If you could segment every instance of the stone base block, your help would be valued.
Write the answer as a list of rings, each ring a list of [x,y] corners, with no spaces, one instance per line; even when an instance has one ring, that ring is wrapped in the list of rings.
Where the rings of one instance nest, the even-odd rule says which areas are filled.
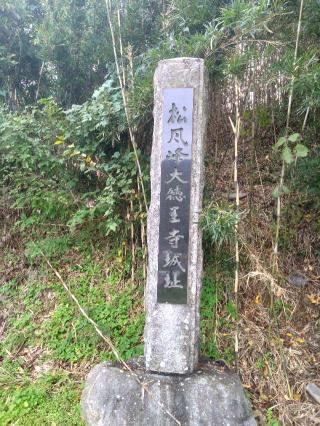
[[[197,371],[189,375],[164,375],[145,371],[143,358],[139,358],[128,363],[142,382],[147,386],[148,392],[144,391],[133,375],[124,370],[118,365],[110,363],[102,363],[93,368],[88,376],[82,396],[81,407],[83,416],[87,424],[91,426],[175,426],[179,424],[173,420],[161,406],[171,413],[183,426],[255,426],[256,424],[238,376],[230,371],[225,367],[220,367],[216,363],[207,361],[200,363]]]

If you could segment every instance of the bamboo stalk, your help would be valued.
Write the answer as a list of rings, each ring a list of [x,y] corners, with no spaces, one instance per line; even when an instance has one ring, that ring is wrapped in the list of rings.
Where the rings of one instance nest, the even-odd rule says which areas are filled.
[[[308,105],[303,122],[301,133],[302,132],[303,134],[307,121],[310,110],[310,107]]]
[[[236,100],[235,104],[236,108],[236,116],[235,125],[232,121],[231,116],[229,119],[234,135],[234,166],[233,170],[234,178],[234,184],[236,195],[236,211],[239,215],[240,207],[239,189],[238,172],[238,152],[240,136],[240,128],[241,124],[240,111],[240,89],[238,79],[239,78],[235,77],[235,88]],[[239,278],[239,246],[238,227],[238,223],[236,220],[235,227],[235,260],[234,283],[234,300],[236,313],[238,314],[238,300]],[[235,333],[235,346],[236,366],[238,363],[238,352],[239,348],[238,331],[238,319],[237,321]]]
[[[145,222],[143,216],[142,217],[143,211],[142,206],[140,198],[139,199],[139,206],[140,222],[141,242],[143,253],[142,252],[143,260],[143,278],[145,282],[147,275],[147,246],[146,235]],[[139,189],[139,179],[137,182]]]
[[[45,62],[46,61],[42,61],[41,67],[40,69],[38,83],[35,97],[35,101],[39,100],[38,99],[40,87],[40,84],[44,68]]]
[[[122,96],[126,118],[128,126],[130,139],[133,149],[138,170],[138,193],[142,191],[145,209],[148,213],[148,208],[140,162],[138,154],[134,128],[131,123],[127,99],[126,88],[126,77],[123,58],[123,46],[121,34],[121,24],[120,9],[117,10],[117,18],[119,34],[119,43],[121,66],[121,72],[119,63],[116,45],[114,30],[111,17],[111,0],[106,0],[107,14],[112,40],[113,49],[116,68]],[[146,255],[145,232],[145,226],[142,218],[141,221],[141,238],[143,249],[143,276],[146,280]],[[132,266],[131,273],[132,281],[134,281],[135,264],[136,262],[134,236],[134,226],[131,222],[131,235],[132,257]],[[128,54],[129,56],[129,63],[132,88],[134,83],[133,64],[132,51],[130,50]],[[140,213],[142,213],[142,205],[139,197],[139,205]],[[131,212],[133,210],[132,199],[130,203]]]
[[[132,284],[134,281],[135,270],[136,262],[136,258],[135,254],[136,250],[135,249],[134,230],[133,218],[134,216],[133,202],[134,201],[130,200],[130,219],[131,225],[130,223],[131,231],[131,249],[132,255],[131,272],[131,276]]]
[[[251,161],[250,180],[250,186],[249,207],[249,213],[251,218],[253,202],[254,184],[254,179],[252,171],[256,158],[256,143],[255,139],[256,135],[255,132],[256,128],[256,124],[255,103],[255,92],[253,92],[252,109],[251,133]],[[259,167],[258,170],[259,172]],[[260,177],[260,172],[259,175]]]
[[[278,248],[280,231],[281,221],[281,190],[283,186],[285,173],[285,163],[286,162],[282,161],[281,171],[280,175],[279,188],[277,199],[276,218],[276,227],[274,248],[273,253],[274,257],[273,266],[273,270],[274,272],[278,270]],[[286,119],[285,138],[287,144],[289,133],[289,128],[293,96],[295,76],[294,73],[292,75],[290,89],[289,93],[287,115]],[[297,60],[299,42],[301,29],[302,15],[304,0],[300,0],[300,6],[298,23],[296,37],[294,56],[293,65],[293,72],[295,71]]]
[[[126,86],[126,78],[124,65],[123,56],[123,47],[121,33],[121,24],[120,9],[118,9],[117,12],[117,16],[119,35],[119,42],[120,54],[122,73],[122,79],[124,87]]]
[[[107,17],[109,25],[112,40],[112,44],[116,69],[118,79],[122,96],[125,114],[128,127],[131,144],[134,152],[139,177],[145,206],[145,210],[148,211],[148,207],[145,189],[144,187],[143,176],[136,143],[135,135],[131,121],[129,111],[128,105],[127,96],[124,83],[121,73],[120,69],[115,37],[114,30],[111,17],[111,0],[105,0],[107,13]]]

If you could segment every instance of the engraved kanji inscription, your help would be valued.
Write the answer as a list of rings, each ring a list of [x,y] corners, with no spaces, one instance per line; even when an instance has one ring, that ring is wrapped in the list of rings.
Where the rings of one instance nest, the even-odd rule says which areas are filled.
[[[168,123],[177,123],[186,122],[187,120],[187,118],[185,116],[181,115],[175,103],[172,103],[171,109],[169,111],[170,116],[168,120]],[[184,112],[186,112],[186,108],[184,105],[182,108]]]
[[[181,127],[179,128],[170,129],[171,133],[170,139],[167,143],[175,142],[178,143],[183,143],[181,144],[186,145],[189,143],[183,139],[183,127]]]
[[[174,160],[178,163],[184,159],[188,157],[188,154],[183,152],[183,150],[182,148],[178,148],[174,151],[176,152],[173,152],[169,150],[167,156],[166,154],[166,158],[170,160]]]
[[[165,261],[163,266],[164,268],[177,266],[183,272],[187,271],[186,270],[185,268],[182,264],[181,257],[182,257],[182,253],[178,253],[166,252]]]
[[[168,184],[174,181],[175,180],[179,181],[181,183],[186,183],[188,182],[182,179],[183,172],[179,171],[177,168],[174,168],[172,172],[168,174],[170,175],[168,180],[165,182]]]
[[[157,303],[188,304],[188,272],[190,209],[192,150],[192,125],[193,103],[193,89],[189,88],[163,89],[163,135],[161,151],[161,176],[160,209],[159,240]]]
[[[174,229],[170,231],[168,236],[165,237],[166,241],[167,239],[169,243],[172,248],[178,248],[178,244],[180,239],[184,239],[184,237],[180,232],[178,229]]]
[[[183,288],[183,285],[179,283],[181,283],[182,282],[178,279],[180,272],[178,271],[173,271],[172,273],[168,272],[167,273],[165,276],[165,282],[164,287],[167,288]]]
[[[174,207],[170,207],[169,214],[169,222],[172,223],[178,223],[180,222],[180,218],[178,216],[178,211],[180,207],[178,206],[172,206]]]
[[[178,184],[175,188],[171,187],[168,190],[166,196],[166,200],[182,202],[186,197],[181,188]]]

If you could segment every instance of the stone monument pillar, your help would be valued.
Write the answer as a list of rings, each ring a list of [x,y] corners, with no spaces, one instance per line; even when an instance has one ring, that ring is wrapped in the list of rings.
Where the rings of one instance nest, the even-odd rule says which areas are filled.
[[[186,374],[193,371],[198,361],[199,331],[199,305],[202,269],[202,244],[199,217],[202,205],[204,140],[206,132],[207,110],[207,79],[203,60],[195,58],[180,58],[160,61],[154,76],[154,127],[151,163],[151,203],[148,215],[148,273],[146,295],[145,356],[147,370],[168,373]]]
[[[82,415],[89,426],[241,426],[256,426],[249,404],[243,391],[239,377],[225,366],[207,360],[198,363],[199,331],[199,311],[202,265],[201,232],[199,228],[199,218],[202,202],[204,142],[207,116],[206,76],[203,60],[195,58],[179,58],[160,61],[154,79],[155,100],[154,109],[154,132],[151,165],[151,203],[148,216],[148,250],[149,258],[146,296],[145,357],[118,363],[105,362],[94,367],[88,376],[81,400]]]

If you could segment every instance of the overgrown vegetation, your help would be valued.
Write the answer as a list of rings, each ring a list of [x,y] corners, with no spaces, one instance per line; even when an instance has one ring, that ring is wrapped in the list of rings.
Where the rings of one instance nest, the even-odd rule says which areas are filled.
[[[158,61],[169,57],[195,56],[204,58],[209,72],[211,105],[206,156],[205,204],[201,222],[204,233],[204,273],[201,306],[202,354],[238,368],[260,424],[316,425],[320,409],[305,395],[305,386],[310,380],[319,384],[320,346],[319,335],[320,175],[319,134],[320,82],[320,7],[317,1],[215,1],[211,0],[129,1],[75,0],[46,2],[41,0],[7,0],[0,5],[0,140],[1,220],[0,297],[1,311],[0,424],[80,425],[79,399],[85,374],[97,362],[114,358],[112,353],[70,299],[45,260],[44,255],[62,275],[80,304],[126,359],[143,353],[143,297],[146,268],[146,212],[143,188],[149,198],[149,163],[152,135],[153,74]],[[236,294],[234,290],[235,237],[238,241],[239,277]],[[233,185],[235,161],[238,189]]]

